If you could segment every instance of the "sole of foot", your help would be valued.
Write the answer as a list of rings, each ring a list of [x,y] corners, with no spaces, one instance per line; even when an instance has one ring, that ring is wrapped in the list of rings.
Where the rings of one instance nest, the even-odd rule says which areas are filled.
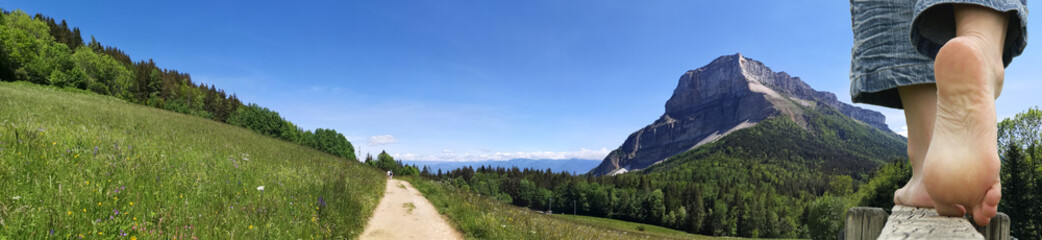
[[[1003,70],[1001,60],[988,51],[982,38],[971,36],[961,36],[952,39],[941,48],[935,60],[935,75],[937,80],[938,96],[937,114],[932,140],[924,162],[923,185],[931,198],[938,213],[947,216],[961,216],[970,213],[977,224],[986,225],[996,214],[1001,195],[1001,186],[999,182],[1000,161],[997,154],[995,102],[996,90],[1002,82]]]

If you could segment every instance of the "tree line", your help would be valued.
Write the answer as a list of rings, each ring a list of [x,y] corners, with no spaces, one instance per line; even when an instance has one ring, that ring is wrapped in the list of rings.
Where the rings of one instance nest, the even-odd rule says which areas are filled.
[[[1002,201],[999,205],[999,211],[1008,214],[1011,220],[1010,235],[1022,239],[1042,239],[1042,111],[1035,107],[998,123],[998,140],[999,150],[1002,161],[1001,175],[1002,191]]]
[[[396,176],[415,176],[420,173],[419,169],[414,165],[405,165],[401,162],[396,160],[385,151],[381,151],[375,160],[371,155],[368,154],[363,162],[368,165],[376,167],[386,171],[390,171]]]
[[[764,184],[759,184],[748,181],[728,181],[732,184],[709,184],[663,180],[660,176],[632,173],[610,176],[574,175],[567,173],[555,173],[550,169],[544,170],[478,166],[478,168],[466,167],[445,172],[431,172],[426,167],[420,172],[421,176],[439,181],[445,181],[459,188],[515,205],[541,211],[602,217],[651,224],[699,234],[721,236],[766,237],[797,238],[809,236],[803,223],[806,217],[804,199],[810,198],[811,194],[805,192],[790,196]]]
[[[193,82],[190,75],[176,70],[159,68],[152,59],[135,62],[120,49],[103,45],[92,36],[89,43],[85,43],[78,28],[70,28],[64,19],[59,22],[52,18],[37,13],[33,18],[19,9],[12,12],[4,11],[0,16],[0,51],[0,81],[22,81],[65,88],[73,88],[115,97],[126,101],[205,118],[249,129],[262,134],[307,146],[355,161],[354,147],[342,134],[330,129],[305,130],[284,119],[275,111],[253,104],[244,104],[233,94],[229,94],[213,85]]]

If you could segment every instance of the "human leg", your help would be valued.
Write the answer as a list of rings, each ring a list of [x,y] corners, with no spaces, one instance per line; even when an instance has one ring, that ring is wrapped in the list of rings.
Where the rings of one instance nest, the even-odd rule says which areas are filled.
[[[1000,162],[997,153],[995,100],[1001,91],[1004,71],[1002,55],[1009,15],[989,8],[972,5],[956,5],[952,8],[955,18],[956,36],[944,44],[938,52],[934,63],[937,91],[937,103],[936,116],[932,136],[923,166],[923,185],[931,197],[938,212],[948,216],[961,216],[969,212],[978,224],[987,224],[996,213],[1001,194],[999,179]]]
[[[912,171],[911,179],[901,188],[894,192],[894,204],[919,207],[934,207],[934,203],[922,183],[923,165],[931,140],[935,120],[937,101],[937,89],[935,84],[921,84],[898,87],[898,91],[904,110],[908,132],[908,139],[907,150]]]

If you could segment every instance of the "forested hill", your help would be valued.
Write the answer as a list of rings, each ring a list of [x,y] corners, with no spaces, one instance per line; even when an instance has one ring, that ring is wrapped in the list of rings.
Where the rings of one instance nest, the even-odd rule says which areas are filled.
[[[80,89],[115,97],[126,101],[205,118],[246,128],[268,136],[304,145],[355,161],[354,147],[343,135],[331,129],[305,130],[288,121],[272,110],[253,104],[244,104],[233,94],[229,94],[213,85],[193,82],[190,74],[171,69],[159,68],[152,59],[135,61],[121,50],[115,47],[103,45],[92,36],[86,44],[78,27],[71,27],[63,20],[59,21],[38,13],[33,17],[20,10],[4,11],[0,18],[0,81],[25,81],[43,85]]]

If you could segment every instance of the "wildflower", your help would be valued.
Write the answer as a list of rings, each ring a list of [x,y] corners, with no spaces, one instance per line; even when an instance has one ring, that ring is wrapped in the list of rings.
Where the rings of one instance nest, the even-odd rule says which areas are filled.
[[[11,198],[14,200],[18,200],[22,197],[20,196],[15,196]]]
[[[95,146],[94,149],[94,155],[97,155],[98,153],[98,146]]]
[[[56,145],[56,142],[52,142],[52,145]]]
[[[132,207],[134,203],[132,202],[129,203]]]
[[[257,190],[262,191],[264,190],[265,186],[261,185],[262,186],[258,186],[257,189]]]
[[[86,209],[85,208],[81,211],[86,212]]]
[[[251,225],[249,225],[248,229],[253,229],[253,226]]]
[[[74,158],[78,158],[79,154],[75,154],[74,157]]]
[[[137,240],[136,236],[131,236],[130,239],[133,240]]]
[[[71,211],[69,211],[68,210],[67,215],[71,215]]]

